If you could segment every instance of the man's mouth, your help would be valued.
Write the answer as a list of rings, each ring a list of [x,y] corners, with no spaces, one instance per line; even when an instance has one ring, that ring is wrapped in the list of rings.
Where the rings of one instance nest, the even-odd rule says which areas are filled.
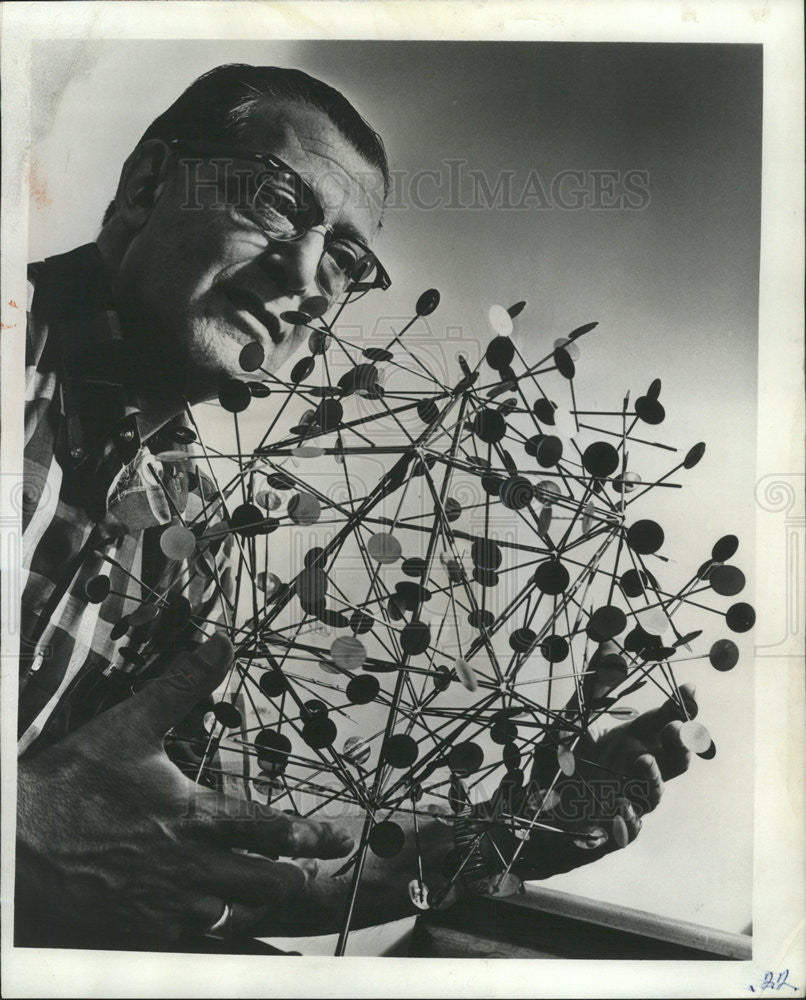
[[[242,289],[229,287],[224,289],[226,295],[235,309],[247,313],[257,321],[268,334],[272,342],[279,345],[284,339],[284,333],[279,319],[265,308],[259,297],[255,293]]]

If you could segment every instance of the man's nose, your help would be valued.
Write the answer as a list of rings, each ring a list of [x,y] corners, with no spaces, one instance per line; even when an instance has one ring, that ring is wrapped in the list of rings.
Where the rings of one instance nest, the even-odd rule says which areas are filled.
[[[260,258],[261,266],[271,278],[280,293],[290,295],[301,294],[307,291],[317,290],[316,279],[319,264],[323,250],[324,233],[319,230],[311,230],[298,239],[291,241],[274,241],[262,254]]]

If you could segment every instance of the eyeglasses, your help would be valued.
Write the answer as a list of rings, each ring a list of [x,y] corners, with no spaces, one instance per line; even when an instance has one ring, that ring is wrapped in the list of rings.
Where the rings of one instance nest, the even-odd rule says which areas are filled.
[[[232,146],[203,145],[175,139],[168,143],[170,148],[209,158],[226,158],[250,160],[260,163],[264,171],[249,178],[246,186],[242,174],[225,176],[228,203],[233,204],[237,211],[260,229],[269,240],[279,242],[295,242],[311,231],[322,231],[325,244],[317,268],[316,283],[321,293],[334,303],[348,299],[352,301],[374,289],[387,290],[392,281],[376,256],[362,240],[352,236],[336,236],[332,226],[324,222],[324,211],[311,187],[289,166],[278,157]]]

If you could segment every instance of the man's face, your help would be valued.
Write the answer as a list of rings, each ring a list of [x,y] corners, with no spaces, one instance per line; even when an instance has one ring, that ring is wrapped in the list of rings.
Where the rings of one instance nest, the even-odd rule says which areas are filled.
[[[214,190],[209,180],[224,177],[224,167],[207,162],[188,166],[175,162],[144,226],[133,234],[118,271],[118,286],[125,309],[147,332],[147,342],[187,374],[186,394],[192,401],[213,396],[223,375],[243,375],[238,360],[243,346],[257,340],[265,350],[264,368],[275,372],[307,339],[309,331],[281,320],[281,313],[303,307],[305,300],[320,293],[314,278],[323,246],[323,233],[313,231],[293,243],[272,242],[226,198],[224,185]],[[335,235],[357,236],[370,244],[380,222],[382,177],[351,145],[325,114],[296,99],[281,99],[254,110],[246,134],[233,146],[275,155],[299,173],[314,192]],[[229,173],[261,173],[260,163],[232,159]],[[198,180],[189,192],[188,180]]]

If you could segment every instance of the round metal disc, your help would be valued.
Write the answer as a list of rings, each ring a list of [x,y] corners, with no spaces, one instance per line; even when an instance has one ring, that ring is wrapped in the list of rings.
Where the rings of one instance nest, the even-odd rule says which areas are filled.
[[[611,483],[612,488],[617,492],[621,494],[625,494],[633,491],[642,481],[639,474],[629,471],[624,474],[614,477]]]
[[[577,343],[567,338],[559,338],[555,340],[553,345],[554,349],[563,348],[574,362],[578,361],[581,356],[581,351]]]
[[[734,596],[742,591],[745,585],[745,577],[741,570],[731,565],[721,565],[713,568],[708,577],[708,581],[712,589],[721,596]]]
[[[306,744],[314,749],[322,749],[333,744],[337,735],[337,729],[335,723],[325,715],[315,717],[304,724],[302,731],[302,737]]]
[[[559,437],[552,435],[542,435],[536,443],[535,456],[540,466],[546,468],[556,465],[562,456],[563,452],[563,444]]]
[[[330,648],[330,654],[335,664],[343,669],[350,671],[360,669],[366,659],[366,648],[360,640],[349,636],[341,636],[334,641]]]
[[[474,669],[468,661],[461,657],[454,660],[454,667],[463,686],[468,690],[472,692],[477,690],[478,684]]]
[[[290,381],[297,384],[303,381],[311,375],[315,367],[315,361],[313,356],[308,356],[299,360],[294,366],[290,374]]]
[[[230,524],[233,530],[237,531],[244,536],[249,537],[261,532],[266,520],[261,510],[252,504],[244,503],[235,508],[230,516]]]
[[[213,711],[217,722],[226,728],[236,728],[241,726],[243,721],[240,711],[231,702],[221,701],[213,706]]]
[[[534,498],[534,490],[532,484],[525,477],[513,476],[503,482],[500,488],[499,497],[504,506],[512,510],[520,510],[528,506]]]
[[[487,407],[480,410],[476,415],[473,421],[473,432],[485,443],[496,443],[503,439],[506,433],[506,421],[498,410]]]
[[[737,550],[739,545],[739,539],[734,535],[729,534],[722,537],[715,543],[712,549],[712,559],[718,562],[725,562],[733,556]]]
[[[632,598],[637,597],[644,593],[648,580],[645,572],[634,569],[629,569],[623,573],[619,581],[622,590],[626,596]]]
[[[475,608],[468,616],[468,622],[473,628],[482,629],[489,629],[493,624],[495,617],[489,609]]]
[[[639,715],[638,709],[627,706],[615,706],[607,710],[607,714],[613,718],[623,722],[630,721]]]
[[[371,746],[366,740],[358,736],[350,736],[345,741],[342,752],[343,756],[356,765],[363,765],[369,758],[371,754]]]
[[[192,558],[196,551],[196,538],[192,531],[183,525],[179,524],[172,524],[160,534],[160,547],[163,553],[167,558],[177,561],[188,560]]]
[[[695,753],[702,753],[708,750],[711,744],[711,737],[707,730],[701,723],[690,720],[681,725],[679,732],[679,739],[683,746]]]
[[[590,626],[601,641],[612,639],[627,628],[627,618],[622,609],[612,605],[607,605],[599,608],[593,613],[590,619]]]
[[[256,381],[248,381],[247,386],[253,398],[265,398],[271,395],[271,388],[267,383]]]
[[[278,509],[284,503],[279,494],[272,490],[261,490],[255,496],[255,502],[268,511],[273,511]]]
[[[293,458],[302,459],[311,459],[321,457],[324,453],[324,449],[318,447],[306,445],[304,446],[300,445],[291,452]]]
[[[367,550],[371,558],[382,564],[391,564],[397,561],[401,557],[402,551],[401,545],[394,535],[387,533],[376,533],[369,538],[367,545]]]
[[[501,565],[502,559],[502,555],[501,548],[495,540],[490,538],[482,537],[474,540],[471,546],[471,558],[475,566],[482,569],[490,569],[495,570]]]
[[[400,641],[403,652],[409,655],[419,655],[425,652],[428,648],[431,642],[431,631],[428,625],[423,622],[418,621],[410,623],[403,628],[400,637]]]
[[[543,504],[552,504],[561,494],[561,487],[555,480],[540,480],[534,488],[534,494],[536,499]]]
[[[368,840],[369,846],[373,853],[380,857],[387,858],[393,857],[400,853],[405,843],[405,832],[398,824],[388,821],[384,821],[376,824],[370,833]]]
[[[700,442],[692,447],[687,454],[683,463],[684,467],[688,470],[696,466],[703,457],[706,447],[705,442]]]
[[[258,759],[262,770],[273,770],[280,774],[287,764],[292,747],[290,740],[282,733],[272,729],[265,728],[258,733],[254,741],[258,754]]]
[[[97,575],[85,581],[84,588],[85,596],[88,602],[94,604],[103,602],[108,595],[110,590],[110,580],[108,576],[104,575]]]
[[[350,618],[349,624],[355,635],[360,635],[371,631],[374,625],[374,619],[369,615],[359,609],[355,609]]]
[[[528,628],[518,628],[509,636],[509,644],[513,651],[520,653],[526,653],[532,648],[536,639],[536,633]]]
[[[267,482],[269,486],[276,490],[285,491],[293,489],[295,485],[294,479],[284,472],[271,473],[267,477]]]
[[[524,888],[523,883],[519,877],[512,872],[506,873],[498,873],[490,878],[487,885],[487,891],[489,895],[499,898],[505,898],[523,892]]]
[[[417,743],[410,735],[400,733],[392,736],[384,742],[382,753],[383,759],[395,769],[404,769],[409,767],[418,759],[419,751]]]
[[[262,691],[266,696],[271,698],[278,697],[287,690],[288,682],[280,670],[269,670],[261,674],[259,681],[259,685]]]
[[[585,469],[593,476],[604,478],[609,477],[618,467],[620,460],[617,450],[609,442],[598,441],[588,446],[583,453],[582,462]]]
[[[721,639],[714,642],[711,647],[709,653],[709,659],[712,666],[719,671],[727,671],[733,668],[739,660],[739,650],[736,644],[730,639]]]
[[[305,569],[299,573],[294,583],[294,588],[301,601],[308,603],[325,599],[328,590],[329,582],[327,574],[320,569],[312,567]]]
[[[665,410],[663,406],[659,401],[648,396],[641,396],[636,399],[635,404],[635,411],[638,417],[644,422],[651,425],[657,425],[663,422],[665,418]]]
[[[416,303],[415,310],[417,316],[422,317],[429,315],[436,309],[440,301],[440,292],[436,289],[432,288],[427,290],[421,294]]]
[[[579,848],[585,850],[594,850],[605,845],[608,839],[607,831],[603,827],[592,825],[587,827],[584,831],[574,834],[572,838],[574,844]]]
[[[540,650],[542,655],[548,662],[553,663],[561,662],[566,659],[569,654],[569,645],[567,641],[564,637],[557,635],[550,635],[543,639],[540,645]]]
[[[567,776],[571,776],[575,773],[576,765],[574,754],[568,746],[564,744],[560,744],[557,751],[557,759],[560,770]]]
[[[169,437],[175,442],[187,444],[197,441],[197,433],[189,427],[182,425],[177,425],[167,431]]]
[[[454,745],[449,751],[447,761],[452,772],[457,776],[464,777],[476,772],[483,764],[484,756],[482,748],[479,744],[472,741],[464,741]]]
[[[282,582],[276,574],[262,571],[257,576],[256,581],[258,588],[262,590],[267,597],[275,593],[282,586]]]
[[[409,881],[408,889],[411,902],[420,910],[428,910],[430,907],[428,901],[428,891],[427,886],[416,878]]]
[[[295,524],[308,526],[314,524],[319,519],[321,512],[321,506],[318,499],[311,494],[305,493],[298,493],[289,500],[287,509],[289,517]]]
[[[393,353],[385,349],[374,347],[363,349],[362,354],[369,360],[376,363],[392,360],[394,357]]]
[[[500,337],[508,337],[512,334],[514,327],[512,318],[505,307],[496,304],[490,307],[488,314],[488,319],[491,329]]]
[[[353,704],[368,704],[376,697],[380,689],[380,685],[378,681],[374,676],[365,674],[352,678],[347,686],[346,693],[349,701]]]
[[[218,398],[221,406],[229,412],[238,413],[246,409],[250,404],[252,397],[249,387],[246,383],[238,379],[231,378],[224,381],[219,389]]]
[[[636,553],[644,555],[656,553],[664,543],[664,533],[660,525],[651,520],[644,519],[636,522],[627,529],[627,543]]]
[[[556,407],[551,401],[542,397],[537,399],[533,405],[533,410],[538,420],[542,423],[550,426],[554,426],[554,415]]]
[[[262,366],[265,358],[265,352],[263,347],[258,341],[246,344],[242,349],[239,356],[239,362],[240,366],[244,371],[251,372],[256,370]]]
[[[325,399],[316,409],[312,423],[324,433],[327,433],[337,429],[342,421],[344,413],[343,407],[339,401],[334,399]]]
[[[741,633],[750,630],[755,623],[755,612],[752,606],[742,601],[731,606],[726,613],[726,622],[731,631]]]
[[[564,592],[570,581],[570,577],[566,568],[559,560],[549,559],[539,564],[534,575],[534,581],[537,587],[545,594],[556,595]]]
[[[439,418],[439,409],[435,401],[429,398],[418,401],[416,409],[419,418],[425,424],[430,424]]]
[[[332,337],[324,331],[315,330],[310,333],[308,340],[308,349],[312,355],[317,356],[325,354],[328,350],[332,341]]]
[[[485,357],[488,365],[494,370],[500,371],[510,365],[514,357],[515,351],[514,344],[508,336],[499,336],[494,338],[489,343],[486,350]]]
[[[558,371],[560,375],[569,380],[573,379],[575,375],[575,365],[568,351],[563,347],[558,347],[553,352],[553,359]]]
[[[499,582],[499,577],[497,572],[493,570],[482,569],[476,566],[473,571],[473,579],[484,587],[491,588],[496,587]]]
[[[454,498],[448,497],[444,503],[444,509],[448,521],[452,523],[459,519],[462,513],[462,508],[460,503]]]
[[[668,630],[670,626],[668,619],[664,613],[660,608],[650,608],[636,613],[636,618],[643,630],[651,636],[663,636]]]
[[[298,310],[288,310],[280,313],[280,318],[285,322],[294,325],[305,325],[310,322],[312,317],[309,313]]]

